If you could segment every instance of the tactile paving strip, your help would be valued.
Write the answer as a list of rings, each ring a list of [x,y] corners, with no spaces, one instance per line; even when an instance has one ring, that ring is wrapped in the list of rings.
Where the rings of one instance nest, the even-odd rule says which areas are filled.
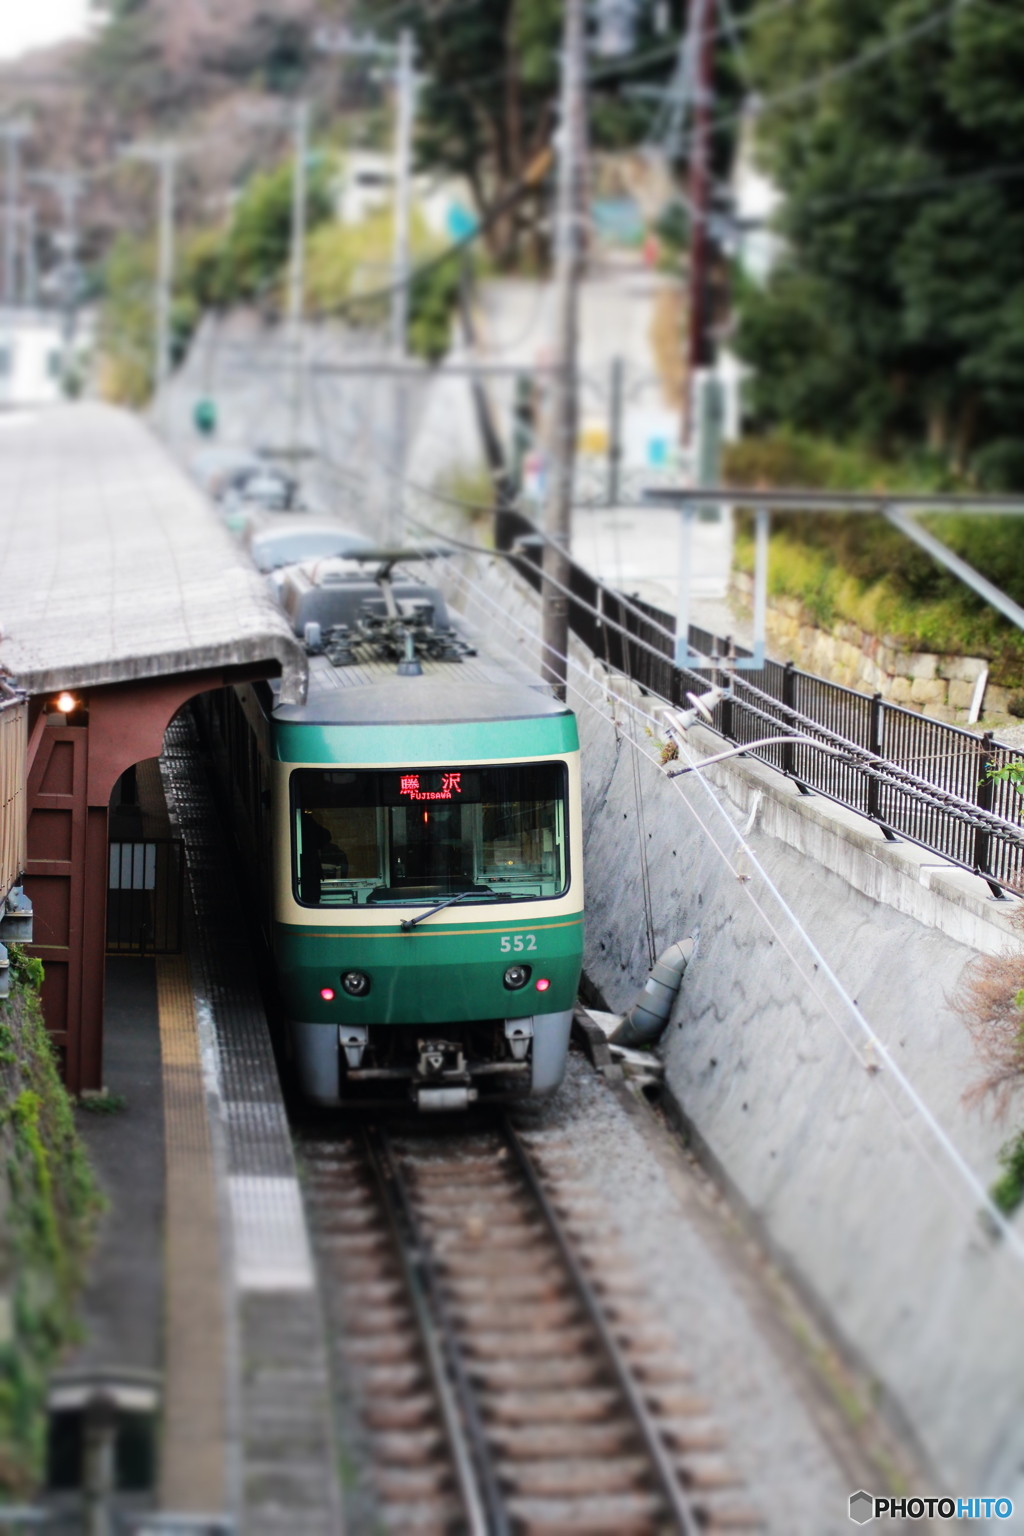
[[[226,1495],[226,1373],[222,1255],[212,1150],[190,976],[184,956],[158,956],[156,961],[166,1153],[166,1375],[160,1481],[160,1507],[178,1512],[221,1509]]]
[[[290,1135],[266,1019],[232,868],[190,717],[186,713],[171,724],[160,766],[170,817],[183,839],[194,920],[190,925],[189,949],[199,1019],[208,1025],[207,1095],[216,1103],[222,1133],[237,1331],[239,1349],[240,1529],[248,1536],[337,1536],[341,1519],[330,1418],[327,1351]]]

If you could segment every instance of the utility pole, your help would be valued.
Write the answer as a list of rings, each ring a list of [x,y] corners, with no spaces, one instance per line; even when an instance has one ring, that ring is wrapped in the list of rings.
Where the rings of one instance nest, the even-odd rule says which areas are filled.
[[[38,302],[38,270],[36,246],[37,239],[36,210],[32,203],[26,202],[23,212],[23,224],[24,228],[23,243],[22,290],[22,303],[28,310],[35,310]]]
[[[20,143],[31,132],[31,124],[25,119],[12,119],[0,123],[0,135],[5,145],[5,203],[3,301],[5,305],[13,307],[17,303],[18,289],[17,275],[20,214]]]
[[[61,210],[61,228],[57,243],[61,253],[61,302],[63,318],[62,349],[62,377],[66,384],[71,376],[74,342],[77,324],[78,274],[77,256],[79,239],[77,212],[86,179],[82,173],[72,170],[58,172],[40,172],[32,178],[35,183],[49,187],[56,194]]]
[[[303,324],[305,285],[305,249],[307,214],[307,184],[309,117],[309,104],[305,101],[296,101],[294,108],[294,167],[293,171],[288,298],[288,320],[291,373],[290,405],[291,417],[290,443],[293,455],[293,468],[297,461],[303,414],[303,369],[304,361]]]
[[[698,371],[711,363],[709,259],[710,249],[708,234],[711,180],[710,153],[714,23],[714,0],[690,0],[688,26],[692,81],[693,110],[689,158],[689,278],[687,328],[687,360],[684,414],[684,440],[693,444],[695,420],[695,383]]]
[[[542,671],[558,697],[566,697],[568,638],[568,599],[569,557],[578,413],[577,388],[578,293],[583,239],[583,176],[585,132],[584,0],[565,0],[555,222],[553,371],[549,410],[545,530],[548,536],[543,553],[542,614]]]
[[[614,356],[611,363],[609,385],[608,438],[607,458],[608,462],[607,503],[610,508],[618,504],[621,486],[621,463],[623,454],[622,431],[623,424],[624,360],[621,356]]]
[[[412,32],[406,29],[400,33],[396,74],[397,115],[396,122],[394,175],[395,196],[392,273],[393,285],[391,312],[392,346],[397,360],[405,357],[409,304],[408,281],[412,135],[415,107],[415,44]]]
[[[346,27],[322,27],[314,33],[314,46],[320,51],[344,57],[394,58],[397,102],[394,160],[394,233],[392,263],[392,294],[390,324],[390,349],[397,362],[406,356],[409,300],[409,201],[411,189],[412,144],[417,80],[415,68],[415,37],[409,29],[401,31],[397,49],[371,33],[358,34]],[[394,383],[394,410],[392,462],[392,488],[387,508],[388,536],[398,543],[401,538],[405,444],[407,433],[407,398],[405,382],[397,376]]]
[[[164,412],[163,391],[170,374],[170,352],[171,292],[174,264],[175,183],[177,163],[184,151],[182,145],[169,141],[141,143],[125,147],[121,152],[124,157],[155,165],[158,172],[158,248],[154,306],[154,395],[159,418]]]
[[[396,111],[391,322],[391,349],[397,362],[406,359],[409,306],[411,164],[416,85],[414,36],[408,28],[400,32],[396,70]],[[393,480],[389,514],[391,539],[396,543],[402,543],[403,488],[408,428],[408,395],[405,380],[397,378],[394,385],[394,427]]]

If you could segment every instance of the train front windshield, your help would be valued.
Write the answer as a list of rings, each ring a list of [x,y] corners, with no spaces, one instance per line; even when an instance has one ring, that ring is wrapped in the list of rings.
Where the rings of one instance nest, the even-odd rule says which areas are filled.
[[[463,904],[556,897],[568,888],[567,772],[564,764],[557,762],[477,768],[374,770],[297,769],[291,777],[295,893],[301,904],[320,907],[428,903],[458,894]]]

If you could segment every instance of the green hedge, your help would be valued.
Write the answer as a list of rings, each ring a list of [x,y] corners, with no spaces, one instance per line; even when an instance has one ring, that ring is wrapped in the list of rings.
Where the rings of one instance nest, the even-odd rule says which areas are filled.
[[[0,1139],[5,1177],[0,1177],[0,1494],[16,1500],[30,1496],[44,1474],[47,1379],[65,1348],[80,1336],[75,1309],[102,1200],[75,1128],[71,1103],[60,1080],[38,998],[43,965],[11,945],[12,996],[0,1003]]]

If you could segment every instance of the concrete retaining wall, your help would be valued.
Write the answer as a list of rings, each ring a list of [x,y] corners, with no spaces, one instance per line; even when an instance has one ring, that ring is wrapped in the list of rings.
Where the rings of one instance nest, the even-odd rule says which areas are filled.
[[[704,1146],[779,1257],[915,1439],[933,1485],[916,1491],[1024,1495],[1024,1261],[989,1225],[931,1130],[858,1030],[850,998],[986,1188],[998,1173],[997,1150],[1022,1119],[1022,1105],[1007,1125],[964,1107],[961,1095],[980,1070],[968,1034],[947,1000],[978,951],[997,952],[1015,940],[1004,910],[988,900],[984,884],[904,845],[887,845],[870,825],[815,798],[803,801],[790,783],[751,761],[714,769],[714,790],[693,776],[671,782],[655,762],[657,726],[638,712],[653,704],[623,682],[614,693],[576,671],[573,680],[583,747],[588,975],[614,1010],[626,1007],[649,967],[648,910],[655,950],[699,927],[699,942],[663,1046],[669,1088]],[[458,604],[476,621],[506,625],[511,651],[529,658],[535,603],[495,561],[482,595],[463,592]],[[574,647],[576,665],[602,675],[589,656]],[[749,828],[745,853],[736,834]]]

